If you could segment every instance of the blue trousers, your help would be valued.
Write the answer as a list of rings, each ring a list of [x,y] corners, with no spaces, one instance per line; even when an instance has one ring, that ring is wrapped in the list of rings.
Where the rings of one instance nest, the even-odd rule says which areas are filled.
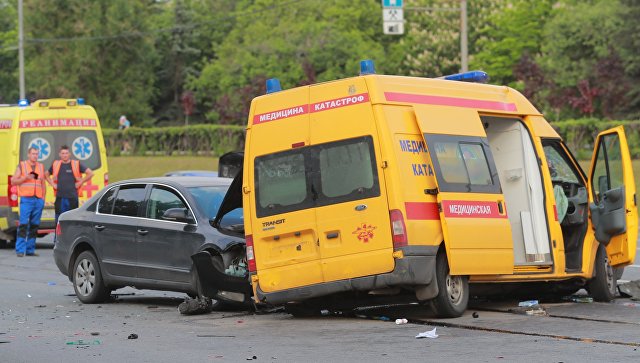
[[[35,252],[37,231],[39,227],[45,200],[35,197],[20,197],[20,209],[19,224],[17,234],[17,238],[15,246],[16,253],[28,254],[32,254]]]
[[[55,204],[55,225],[57,226],[59,216],[63,213],[70,210],[78,208],[78,198],[70,198],[56,197]],[[54,234],[54,244],[57,240],[57,236],[58,235]]]

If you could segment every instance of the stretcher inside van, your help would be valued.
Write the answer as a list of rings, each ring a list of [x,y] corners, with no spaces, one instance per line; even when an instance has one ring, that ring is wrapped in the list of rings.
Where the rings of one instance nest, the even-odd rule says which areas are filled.
[[[585,173],[557,132],[522,94],[508,87],[469,82],[487,77],[484,72],[471,72],[435,79],[374,74],[372,62],[365,61],[359,77],[282,90],[276,80],[268,80],[266,95],[253,99],[248,122],[243,170],[236,179],[221,210],[231,210],[243,202],[249,280],[255,302],[315,308],[330,301],[359,304],[359,300],[423,301],[443,317],[458,317],[466,310],[471,286],[481,293],[489,291],[567,294],[585,287],[598,302],[614,299],[616,270],[635,261],[638,225],[635,185],[629,150],[622,126],[598,134],[589,173]],[[210,291],[223,291],[225,286],[211,286]]]

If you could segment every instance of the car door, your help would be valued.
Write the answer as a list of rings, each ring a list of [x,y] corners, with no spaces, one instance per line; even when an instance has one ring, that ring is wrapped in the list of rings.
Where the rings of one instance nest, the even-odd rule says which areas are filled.
[[[190,257],[204,242],[204,237],[197,233],[197,224],[192,210],[181,193],[177,189],[167,185],[151,184],[143,214],[144,218],[140,220],[137,230],[137,261],[139,278],[154,280],[159,280],[171,283],[188,283],[192,282],[191,268],[193,264]],[[173,208],[186,209],[186,216],[190,216],[193,222],[189,223],[182,221],[177,221],[164,215],[166,211]]]
[[[623,126],[619,126],[600,133],[597,138],[591,165],[589,181],[591,219],[595,232],[596,240],[605,245],[612,266],[630,263],[634,261],[637,247],[638,222],[636,190],[630,154]]]
[[[481,120],[476,109],[457,107],[427,106],[414,106],[417,122],[426,143],[435,171],[437,186],[437,199],[451,275],[512,274],[514,265],[512,232],[507,215],[507,208],[493,158]]]
[[[144,200],[145,190],[145,184],[125,184],[113,188],[105,193],[99,202],[98,209],[93,222],[94,233],[102,264],[109,275],[133,278],[137,276],[136,259],[136,231],[139,220],[139,207]]]

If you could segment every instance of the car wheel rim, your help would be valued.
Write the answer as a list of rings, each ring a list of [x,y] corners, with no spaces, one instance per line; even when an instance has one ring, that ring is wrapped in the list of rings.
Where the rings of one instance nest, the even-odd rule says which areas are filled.
[[[450,301],[455,305],[459,304],[462,298],[463,294],[463,284],[462,277],[456,276],[447,275],[446,280],[446,287],[448,296]]]
[[[79,262],[76,270],[75,279],[75,285],[77,290],[80,294],[84,296],[88,296],[93,291],[95,284],[95,272],[94,265],[88,259],[84,259]]]
[[[614,273],[613,269],[609,262],[608,256],[605,256],[604,262],[605,264],[606,277],[607,287],[611,293],[615,293],[616,286],[615,282]]]

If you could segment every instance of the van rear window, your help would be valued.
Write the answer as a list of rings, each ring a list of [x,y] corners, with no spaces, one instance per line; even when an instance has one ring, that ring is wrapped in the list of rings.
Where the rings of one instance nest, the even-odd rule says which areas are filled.
[[[44,131],[22,132],[20,139],[20,160],[26,160],[28,148],[33,145],[40,149],[39,162],[43,163],[46,170],[50,167],[55,159],[59,158],[58,154],[59,148],[63,145],[67,145],[70,151],[71,159],[78,160],[90,169],[95,170],[101,167],[100,151],[98,145],[96,133],[94,130],[56,130],[52,131]]]
[[[374,197],[380,195],[372,138],[367,136],[346,140],[316,145],[264,156],[256,158],[255,167],[256,200],[258,218],[292,211]]]

